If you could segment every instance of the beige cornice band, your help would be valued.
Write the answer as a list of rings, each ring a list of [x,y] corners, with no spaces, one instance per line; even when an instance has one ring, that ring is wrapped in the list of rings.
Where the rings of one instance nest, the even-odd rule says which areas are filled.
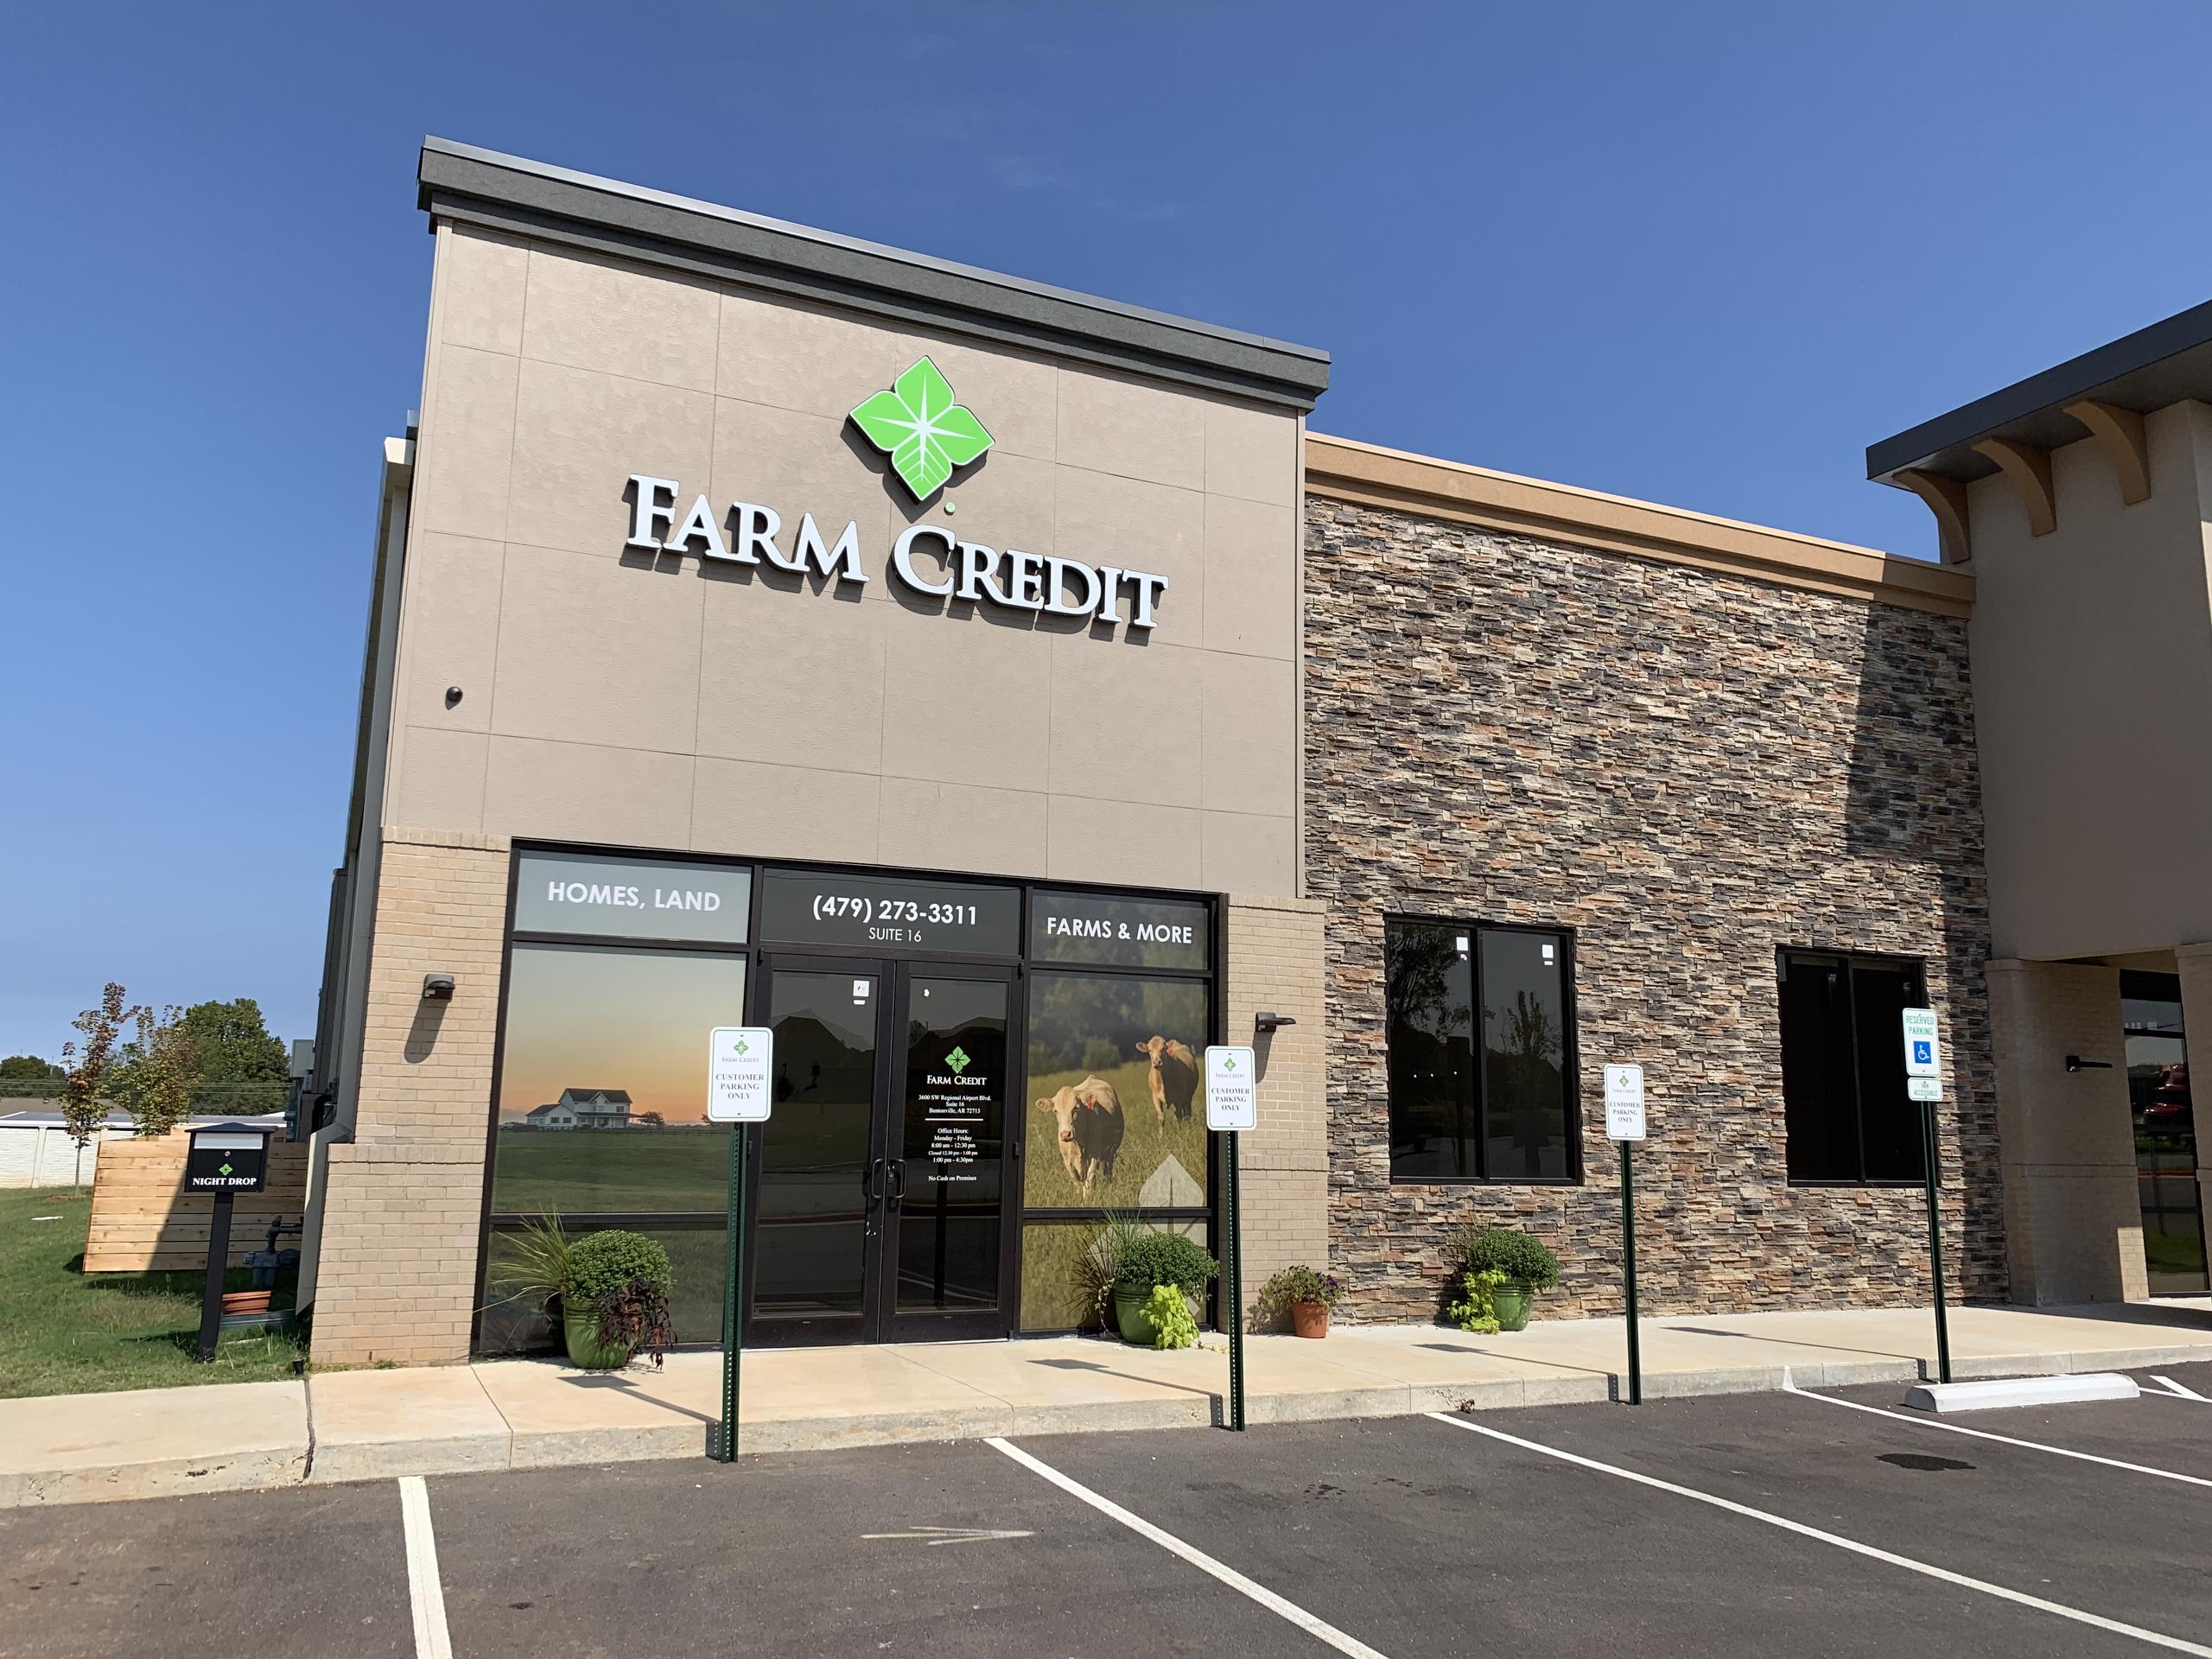
[[[1763,581],[1780,586],[1955,617],[1970,615],[1975,587],[1970,573],[1866,549],[1368,445],[1308,431],[1305,448],[1306,490],[1313,495]]]

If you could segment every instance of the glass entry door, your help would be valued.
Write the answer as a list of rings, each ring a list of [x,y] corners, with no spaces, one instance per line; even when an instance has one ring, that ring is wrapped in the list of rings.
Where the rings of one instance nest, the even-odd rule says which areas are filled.
[[[1004,1336],[1011,1300],[1006,1195],[1014,1190],[1007,1132],[1014,969],[823,957],[770,957],[757,995],[755,1019],[775,1031],[774,1112],[756,1141],[747,1343],[776,1344]]]

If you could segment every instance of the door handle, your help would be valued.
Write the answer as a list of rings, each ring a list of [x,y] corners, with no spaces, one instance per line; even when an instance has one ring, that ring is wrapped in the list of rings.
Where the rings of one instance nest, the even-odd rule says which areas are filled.
[[[865,1167],[860,1179],[864,1197],[869,1200],[880,1199],[884,1195],[882,1179],[887,1161],[880,1157],[871,1160]]]
[[[888,1161],[887,1169],[893,1183],[891,1197],[893,1202],[902,1202],[905,1196],[905,1189],[903,1160]]]

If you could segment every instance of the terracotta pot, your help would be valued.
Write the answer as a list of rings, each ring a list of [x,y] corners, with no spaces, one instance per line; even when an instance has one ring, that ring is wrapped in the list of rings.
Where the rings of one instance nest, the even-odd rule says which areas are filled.
[[[1304,1338],[1320,1338],[1326,1337],[1330,1318],[1330,1306],[1324,1302],[1296,1302],[1290,1305],[1291,1321],[1294,1336]]]
[[[266,1313],[269,1310],[272,1292],[267,1289],[224,1293],[221,1299],[221,1313],[226,1316]]]

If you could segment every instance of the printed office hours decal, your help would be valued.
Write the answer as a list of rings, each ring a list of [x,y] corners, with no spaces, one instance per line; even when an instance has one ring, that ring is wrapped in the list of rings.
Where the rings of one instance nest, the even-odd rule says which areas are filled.
[[[994,1078],[981,1071],[971,1071],[976,1060],[957,1044],[943,1056],[939,1067],[923,1070],[920,1090],[912,1102],[922,1109],[928,1133],[928,1154],[923,1173],[924,1183],[932,1185],[977,1185],[982,1179],[980,1147],[995,1094]]]
[[[1254,1048],[1244,1046],[1209,1046],[1205,1051],[1206,1122],[1209,1130],[1233,1132],[1249,1130],[1256,1127],[1256,1065]]]
[[[1607,1065],[1604,1068],[1604,1087],[1607,1137],[1617,1141],[1640,1141],[1647,1138],[1643,1074],[1641,1065]]]
[[[1100,565],[963,539],[945,526],[925,522],[907,528],[892,545],[887,569],[893,582],[921,595],[1149,630],[1168,584],[1166,576],[1136,569]],[[809,511],[786,537],[785,515],[772,505],[733,500],[720,510],[702,493],[677,516],[684,489],[678,480],[632,472],[626,481],[632,511],[626,549],[650,554],[695,555],[704,561],[769,567],[793,575],[817,574],[827,583],[864,585],[869,579],[858,520],[849,520],[832,539]],[[926,356],[899,376],[893,388],[868,396],[849,413],[853,424],[890,458],[893,471],[918,503],[928,502],[958,467],[981,459],[993,441],[974,414],[957,404],[942,373]]]
[[[1929,1008],[1905,1008],[1901,1014],[1908,1096],[1913,1102],[1938,1103],[1942,1097],[1940,1071],[1940,1042],[1936,1014]]]
[[[713,1122],[745,1123],[767,1122],[772,1107],[772,1031],[764,1027],[717,1027],[711,1032],[707,1116]]]

